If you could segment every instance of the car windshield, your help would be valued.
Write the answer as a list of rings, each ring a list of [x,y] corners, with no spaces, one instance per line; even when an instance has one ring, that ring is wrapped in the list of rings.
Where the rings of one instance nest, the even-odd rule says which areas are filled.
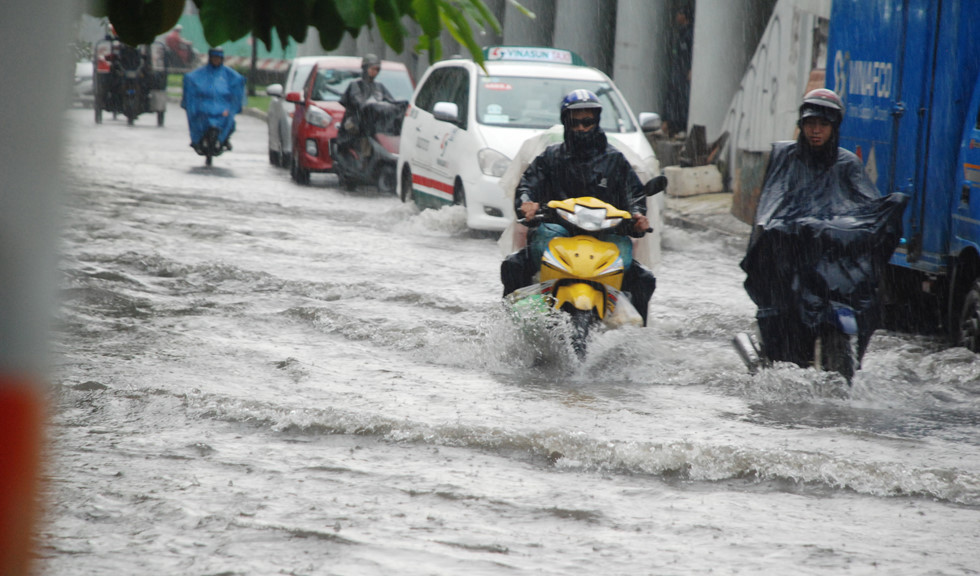
[[[543,78],[489,76],[480,78],[477,99],[477,112],[478,122],[487,125],[522,128],[545,129],[560,123],[560,103],[565,95],[575,89],[585,89],[594,92],[602,102],[601,127],[608,132],[632,132],[636,130],[624,103],[609,82]]]
[[[319,69],[314,87],[313,99],[321,101],[339,101],[349,84],[360,78],[361,74],[360,70],[346,69]],[[389,90],[396,100],[409,100],[413,92],[413,87],[409,77],[404,70],[386,70],[382,69],[375,81],[382,83]]]

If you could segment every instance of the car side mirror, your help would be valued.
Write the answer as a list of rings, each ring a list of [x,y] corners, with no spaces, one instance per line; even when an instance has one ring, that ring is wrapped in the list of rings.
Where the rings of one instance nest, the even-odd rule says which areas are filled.
[[[271,97],[276,97],[281,98],[283,94],[283,88],[282,84],[275,83],[267,86],[265,90],[266,94]]]
[[[455,124],[459,119],[459,113],[457,104],[449,102],[438,102],[434,105],[433,112],[434,117],[438,120]]]
[[[662,119],[658,114],[649,112],[641,112],[638,119],[643,132],[654,132],[661,129],[662,125]]]
[[[286,96],[286,101],[296,104],[300,104],[303,102],[301,92],[289,92]]]
[[[652,196],[666,190],[669,181],[665,175],[661,174],[653,178],[644,185],[644,192],[646,196]]]

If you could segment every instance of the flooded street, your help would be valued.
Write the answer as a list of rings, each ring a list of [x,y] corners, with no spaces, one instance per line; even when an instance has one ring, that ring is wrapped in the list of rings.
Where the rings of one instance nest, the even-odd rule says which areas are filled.
[[[52,575],[155,574],[207,575],[704,574],[978,574],[980,554],[980,357],[929,339],[879,331],[851,390],[837,377],[785,366],[750,377],[729,343],[730,336],[751,326],[755,310],[742,288],[743,239],[666,227],[650,326],[597,334],[583,363],[515,328],[501,308],[497,236],[468,232],[461,208],[422,212],[369,188],[344,193],[333,176],[314,176],[312,187],[300,187],[268,163],[265,122],[240,115],[233,149],[209,167],[191,150],[183,111],[171,104],[163,129],[147,115],[128,128],[124,119],[96,125],[88,108],[65,112],[67,193],[64,204],[62,305],[55,337],[46,505],[38,546],[39,572]]]

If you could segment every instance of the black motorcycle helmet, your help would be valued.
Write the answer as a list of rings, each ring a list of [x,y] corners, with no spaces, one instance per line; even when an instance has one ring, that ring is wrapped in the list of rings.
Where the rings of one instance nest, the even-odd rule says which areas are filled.
[[[837,160],[840,134],[840,125],[843,120],[845,108],[842,101],[838,95],[829,89],[821,88],[808,92],[804,97],[800,109],[798,124],[800,131],[798,138],[798,147],[800,155],[808,162],[812,162],[824,166],[829,166]],[[830,123],[832,127],[832,134],[828,141],[819,148],[812,148],[807,139],[803,130],[804,120],[811,117],[822,118]]]
[[[361,66],[362,73],[366,75],[368,69],[372,67],[376,66],[380,67],[381,61],[379,57],[372,53],[370,53],[365,55],[362,59]]]
[[[845,109],[842,101],[836,93],[826,88],[821,88],[810,91],[804,97],[800,109],[798,124],[802,129],[803,119],[810,117],[821,117],[828,121],[834,126],[835,130],[839,127],[843,119]]]

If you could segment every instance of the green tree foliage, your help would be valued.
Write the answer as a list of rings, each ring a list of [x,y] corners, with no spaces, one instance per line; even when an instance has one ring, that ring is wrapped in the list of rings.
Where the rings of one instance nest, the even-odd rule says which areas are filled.
[[[271,49],[273,32],[284,46],[291,39],[303,43],[311,25],[319,32],[320,43],[325,50],[337,49],[345,34],[355,37],[366,27],[376,26],[385,43],[399,53],[403,52],[407,32],[403,24],[405,17],[417,23],[423,31],[415,51],[427,51],[434,62],[442,58],[440,35],[445,28],[458,43],[466,47],[476,61],[482,63],[482,52],[474,37],[474,27],[500,32],[500,24],[482,0],[193,0],[198,8],[204,33],[209,44],[216,46],[251,34]],[[94,16],[108,17],[121,41],[131,45],[146,44],[175,25],[183,10],[185,0],[97,0],[89,10]],[[514,0],[509,0],[528,17],[534,16]]]

